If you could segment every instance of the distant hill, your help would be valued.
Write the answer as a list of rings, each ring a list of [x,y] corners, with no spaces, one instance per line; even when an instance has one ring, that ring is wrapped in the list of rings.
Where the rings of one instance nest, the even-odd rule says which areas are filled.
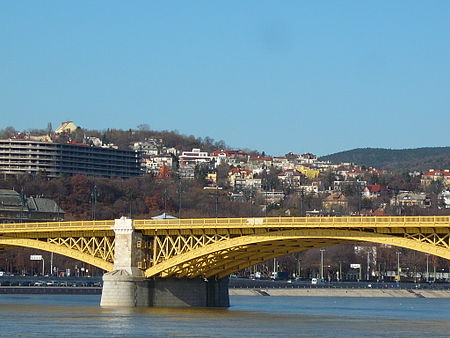
[[[360,148],[328,155],[320,158],[321,160],[330,161],[334,163],[347,162],[351,162],[360,165],[395,171],[404,170],[417,170],[422,171],[430,169],[450,169],[450,147],[425,147],[427,148],[405,149],[395,150],[391,149],[373,148]]]

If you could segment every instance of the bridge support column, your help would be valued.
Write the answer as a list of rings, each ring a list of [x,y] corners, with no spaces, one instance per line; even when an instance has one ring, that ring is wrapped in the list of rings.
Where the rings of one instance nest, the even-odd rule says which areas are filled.
[[[135,232],[132,224],[132,220],[124,217],[115,220],[113,229],[115,233],[115,246],[114,271],[107,273],[103,276],[103,286],[100,306],[105,307],[123,307],[150,306],[149,282],[144,276],[143,272],[137,266],[139,261],[142,261],[144,254],[138,245],[138,241],[142,241],[142,234]]]

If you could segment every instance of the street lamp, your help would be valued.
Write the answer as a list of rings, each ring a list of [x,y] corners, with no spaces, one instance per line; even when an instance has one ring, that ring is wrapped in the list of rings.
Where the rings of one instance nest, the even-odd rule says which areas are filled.
[[[428,284],[429,280],[429,254],[426,254],[426,281]]]
[[[401,272],[400,265],[400,260],[399,258],[401,253],[398,251],[396,252],[397,256],[397,270],[398,280],[400,280],[400,270]]]
[[[321,264],[320,277],[322,281],[324,278],[324,265],[323,267],[324,261],[324,253],[325,249],[320,249],[321,257]]]
[[[343,279],[342,278],[342,264],[340,260],[339,262],[339,276],[338,280],[340,283]]]

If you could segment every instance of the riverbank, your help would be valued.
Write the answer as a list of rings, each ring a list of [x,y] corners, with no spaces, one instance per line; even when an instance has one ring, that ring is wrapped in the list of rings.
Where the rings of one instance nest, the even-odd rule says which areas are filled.
[[[411,289],[370,289],[320,288],[230,288],[228,293],[232,296],[281,296],[286,297],[290,296],[295,297],[350,297],[383,298],[450,298],[450,290]],[[102,287],[27,287],[5,286],[0,288],[0,294],[64,294],[68,295],[72,294],[83,295],[101,294]]]
[[[284,289],[268,288],[261,289],[257,288],[249,289],[251,288],[244,289],[234,288],[229,290],[229,294],[232,296],[284,296],[307,297],[356,297],[379,298],[450,298],[450,290],[439,290],[417,289],[344,289],[322,288],[288,288]]]
[[[69,295],[71,294],[84,295],[101,294],[103,288],[99,287],[56,287],[34,286],[0,286],[0,294],[60,294]]]

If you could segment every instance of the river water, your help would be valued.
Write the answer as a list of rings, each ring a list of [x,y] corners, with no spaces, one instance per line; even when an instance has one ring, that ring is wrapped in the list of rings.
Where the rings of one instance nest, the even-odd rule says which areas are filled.
[[[99,307],[100,296],[88,295],[0,295],[1,336],[42,337],[62,336],[73,337],[134,337],[157,336],[232,337],[244,336],[265,337],[308,337],[312,336],[333,337],[355,337],[368,336],[391,337],[450,337],[450,299],[396,298],[347,298],[315,297],[271,297],[231,296],[232,306],[228,309],[169,309],[163,308],[127,309],[103,309]]]

